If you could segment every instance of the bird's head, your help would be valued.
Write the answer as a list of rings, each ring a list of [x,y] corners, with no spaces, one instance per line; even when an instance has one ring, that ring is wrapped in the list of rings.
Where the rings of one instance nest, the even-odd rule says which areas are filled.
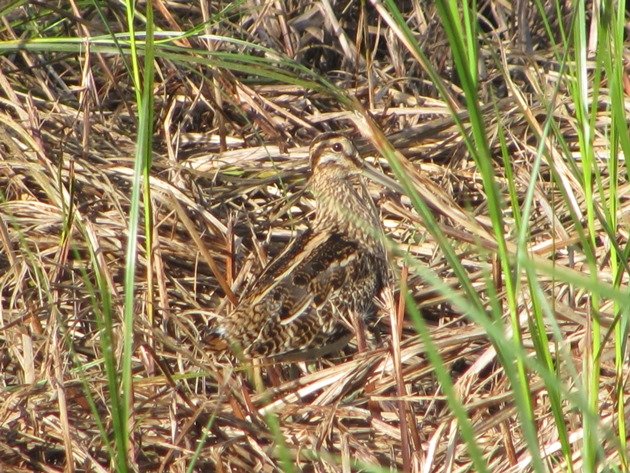
[[[325,133],[314,139],[310,146],[310,166],[313,174],[329,170],[349,176],[359,174],[363,168],[363,164],[355,147],[351,141],[340,133]]]

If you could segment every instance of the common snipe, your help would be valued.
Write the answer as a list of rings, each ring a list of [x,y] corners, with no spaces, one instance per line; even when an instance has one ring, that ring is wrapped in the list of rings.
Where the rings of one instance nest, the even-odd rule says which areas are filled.
[[[265,268],[248,292],[241,299],[237,308],[224,319],[222,328],[229,341],[238,345],[248,356],[271,356],[315,346],[324,342],[342,327],[342,320],[359,319],[374,311],[374,298],[379,294],[387,277],[386,253],[382,241],[380,219],[361,176],[364,166],[353,143],[341,134],[328,133],[315,138],[310,147],[310,164],[312,172],[308,186],[316,201],[316,215],[309,228],[304,232]]]

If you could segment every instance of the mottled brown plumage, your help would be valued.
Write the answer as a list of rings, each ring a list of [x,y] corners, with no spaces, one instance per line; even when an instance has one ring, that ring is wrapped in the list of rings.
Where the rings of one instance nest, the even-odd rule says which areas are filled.
[[[224,319],[222,329],[229,340],[251,356],[272,356],[313,346],[323,342],[339,329],[341,317],[365,316],[374,310],[374,299],[380,292],[387,276],[386,254],[382,242],[379,217],[361,176],[362,163],[353,144],[341,134],[329,133],[315,139],[310,148],[311,175],[308,186],[316,200],[316,215],[310,228],[302,234],[262,272],[249,291],[241,299],[237,308]]]

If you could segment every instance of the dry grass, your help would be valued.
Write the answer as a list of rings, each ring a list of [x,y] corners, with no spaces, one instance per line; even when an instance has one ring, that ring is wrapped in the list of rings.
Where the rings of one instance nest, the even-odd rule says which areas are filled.
[[[399,276],[378,322],[384,341],[366,353],[357,356],[352,343],[339,353],[307,363],[285,363],[261,368],[264,391],[257,391],[244,369],[210,334],[216,320],[231,308],[226,285],[238,295],[262,265],[299,230],[312,207],[300,194],[307,174],[306,145],[320,130],[343,129],[356,138],[364,156],[374,155],[372,145],[353,128],[353,114],[324,92],[264,81],[225,69],[183,64],[164,58],[157,60],[154,153],[151,180],[153,250],[151,268],[141,248],[136,288],[132,458],[138,471],[184,471],[203,437],[196,471],[273,471],[281,467],[281,452],[273,425],[277,424],[296,469],[310,471],[350,471],[368,465],[430,471],[469,471],[471,459],[410,320],[397,317]],[[129,77],[120,55],[22,51],[0,56],[0,298],[0,471],[109,471],[111,461],[85,394],[89,391],[108,432],[112,430],[99,327],[96,261],[113,299],[115,348],[119,354],[126,238],[135,138],[136,111]],[[497,272],[483,186],[450,114],[422,70],[371,7],[361,11],[356,2],[308,17],[299,2],[268,2],[261,6],[241,5],[240,16],[208,26],[209,31],[265,45],[319,71],[362,103],[408,162],[409,175],[436,210],[436,215],[484,300],[489,276]],[[529,458],[506,375],[484,331],[412,271],[406,282],[423,314],[475,429],[476,437],[492,471],[528,471]],[[548,90],[557,83],[555,57],[543,36],[539,18],[530,18],[530,35],[537,54],[525,57],[509,40],[521,36],[497,2],[493,20],[503,16],[509,27],[484,39],[483,99],[499,187],[507,189],[497,132],[500,118],[505,129],[519,197],[524,197],[536,151],[536,127],[544,122]],[[537,182],[530,248],[537,257],[581,274],[590,272],[576,244],[577,225],[550,177]],[[372,185],[389,237],[457,291],[460,284],[406,196]],[[588,296],[561,282],[542,278],[542,286],[554,309],[567,351],[580,370],[589,333]],[[27,34],[22,20],[34,16],[61,36],[91,37],[105,32],[98,14],[90,8],[66,14],[35,4],[14,10],[4,23],[3,41]],[[457,99],[448,50],[432,10],[416,7],[407,11],[426,51]],[[540,443],[552,472],[565,470],[544,384],[533,374],[531,380]],[[207,14],[196,2],[169,5],[156,2],[156,22],[166,30],[187,30]],[[602,357],[602,425],[613,425],[614,368],[606,351]],[[557,127],[571,146],[576,142],[571,100],[561,85],[554,110]],[[568,180],[575,208],[583,213],[584,191],[567,169],[561,148],[549,141],[556,171]],[[598,279],[611,282],[607,236],[598,226]],[[179,42],[180,47],[235,52],[240,46],[190,37]],[[581,417],[567,410],[566,421],[579,468]],[[111,29],[124,31],[122,8],[111,1],[104,10]],[[530,300],[517,301],[526,336]],[[606,180],[606,138],[595,140]],[[595,123],[600,133],[609,119],[604,106]],[[510,76],[491,54],[504,52]],[[601,320],[609,327],[614,309],[605,306]],[[630,201],[623,197],[618,214],[628,216]],[[602,445],[615,463],[613,442]],[[389,175],[386,161],[371,160]],[[510,227],[505,230],[511,245],[516,237]],[[621,233],[619,245],[627,243],[627,231]],[[618,195],[629,195],[627,182]]]

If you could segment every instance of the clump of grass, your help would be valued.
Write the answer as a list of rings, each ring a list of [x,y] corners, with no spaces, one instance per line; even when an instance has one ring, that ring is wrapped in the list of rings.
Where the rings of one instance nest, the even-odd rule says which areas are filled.
[[[628,317],[627,171],[623,157],[629,154],[623,77],[624,9],[602,10],[590,19],[587,6],[546,3],[522,12],[491,1],[477,11],[445,2],[399,8],[396,2],[339,5],[278,2],[258,7],[238,1],[216,11],[204,3],[178,8],[159,3],[123,6],[108,2],[62,10],[43,3],[13,3],[2,8],[0,91],[0,294],[2,298],[0,317],[0,459],[4,469],[125,471],[216,470],[379,470],[572,471],[627,470],[626,390]],[[260,366],[258,384],[210,332],[260,267],[300,229],[312,208],[302,193],[307,171],[307,144],[318,132],[340,128],[354,137],[362,154],[390,178],[390,188],[370,187],[382,213],[396,276],[378,320],[384,343],[359,357],[351,344],[335,355],[307,362]]]

